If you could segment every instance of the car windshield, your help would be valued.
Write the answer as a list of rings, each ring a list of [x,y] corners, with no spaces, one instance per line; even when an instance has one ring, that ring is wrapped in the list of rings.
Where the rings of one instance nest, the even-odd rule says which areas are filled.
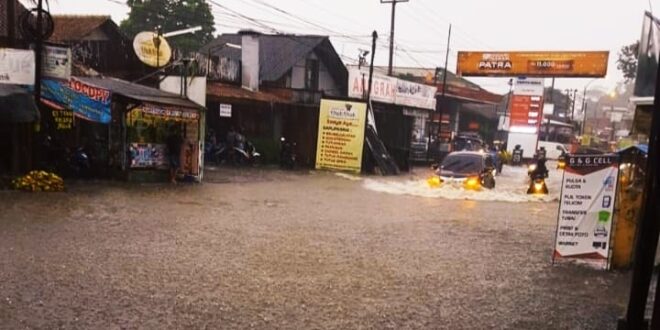
[[[450,171],[456,173],[468,173],[481,172],[483,168],[483,164],[482,157],[474,155],[449,155],[443,162],[441,168],[444,171]]]

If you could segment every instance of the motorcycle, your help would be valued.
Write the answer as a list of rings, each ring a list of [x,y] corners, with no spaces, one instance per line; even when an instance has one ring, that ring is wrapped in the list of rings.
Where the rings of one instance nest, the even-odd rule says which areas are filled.
[[[288,169],[292,169],[295,167],[296,161],[297,156],[295,152],[296,142],[287,141],[285,137],[281,137],[280,161],[280,167]]]
[[[90,155],[84,147],[76,147],[72,149],[64,146],[63,144],[50,136],[46,136],[42,145],[45,149],[45,157],[43,161],[42,167],[48,171],[57,173],[65,177],[86,178],[90,177],[92,168]]]
[[[235,157],[234,161],[240,164],[244,164],[251,165],[257,164],[261,158],[261,154],[257,151],[255,147],[250,141],[246,141],[246,142],[242,144],[242,147],[234,147],[234,153]]]
[[[549,176],[548,170],[545,167],[545,160],[532,164],[530,164],[528,168],[528,175],[530,179],[529,188],[528,186],[527,194],[546,195],[549,193],[545,179]]]
[[[562,153],[559,157],[557,163],[557,169],[562,170],[564,170],[566,166],[566,161],[567,155],[564,153]]]
[[[77,147],[72,150],[68,156],[68,168],[71,174],[76,177],[81,178],[89,177],[91,169],[91,162],[90,158],[88,154],[83,147]]]
[[[238,143],[236,146],[230,147],[225,143],[208,143],[205,147],[205,158],[208,162],[212,162],[218,165],[228,162],[235,165],[253,165],[259,163],[261,155],[250,141]]]

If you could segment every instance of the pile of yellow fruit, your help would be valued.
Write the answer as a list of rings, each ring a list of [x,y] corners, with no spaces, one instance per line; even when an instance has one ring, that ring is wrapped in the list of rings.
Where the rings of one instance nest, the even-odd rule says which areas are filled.
[[[62,178],[55,174],[44,171],[32,171],[24,176],[17,178],[12,181],[12,185],[13,189],[34,192],[38,192],[42,191],[49,192],[56,192],[64,190],[64,182]]]

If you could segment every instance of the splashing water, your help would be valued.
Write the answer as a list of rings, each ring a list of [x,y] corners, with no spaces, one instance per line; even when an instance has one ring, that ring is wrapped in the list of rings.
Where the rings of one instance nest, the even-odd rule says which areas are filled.
[[[430,187],[426,177],[420,177],[421,173],[413,179],[403,180],[399,178],[365,179],[362,186],[369,190],[398,195],[408,195],[429,198],[443,198],[455,200],[496,201],[520,203],[525,202],[553,202],[559,200],[563,172],[551,168],[549,177],[546,181],[549,191],[549,195],[530,195],[526,194],[528,186],[527,167],[505,167],[502,174],[496,177],[496,186],[493,190],[485,189],[478,191],[466,190],[459,184],[443,184],[439,187]]]

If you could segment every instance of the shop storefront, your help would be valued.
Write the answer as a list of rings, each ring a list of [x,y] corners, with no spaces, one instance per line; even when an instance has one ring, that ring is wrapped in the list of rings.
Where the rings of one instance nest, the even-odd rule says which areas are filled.
[[[200,146],[200,113],[193,109],[171,107],[152,103],[145,103],[127,112],[126,117],[127,146],[129,152],[128,167],[132,177],[136,178],[151,171],[165,171],[169,170],[171,160],[170,157],[175,157],[180,167],[181,174],[191,180],[200,180],[202,172]],[[172,155],[167,143],[175,136],[181,143],[178,155]]]
[[[73,77],[69,80],[46,80],[43,84],[42,98],[48,107],[47,130],[52,140],[63,146],[60,150],[82,149],[88,154],[95,176],[119,178],[131,181],[164,181],[168,179],[170,166],[175,164],[180,179],[199,182],[202,178],[203,137],[204,113],[202,108],[191,101],[164,91],[112,78]],[[168,148],[168,141],[177,141],[172,147]],[[66,155],[53,155],[61,157]]]
[[[417,83],[380,74],[374,74],[373,78],[371,95],[378,134],[400,168],[405,171],[411,167],[411,161],[422,160],[426,159],[429,134],[428,120],[436,109],[436,87]],[[366,96],[365,90],[368,83],[368,71],[354,67],[349,69],[349,97],[363,100]]]

